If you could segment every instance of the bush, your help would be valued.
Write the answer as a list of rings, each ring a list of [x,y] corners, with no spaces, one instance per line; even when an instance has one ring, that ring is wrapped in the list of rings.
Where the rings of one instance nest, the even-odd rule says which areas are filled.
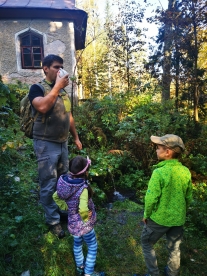
[[[207,184],[205,183],[198,183],[193,186],[193,197],[194,199],[189,209],[188,216],[188,223],[189,221],[194,224],[195,228],[198,228],[205,233],[206,233],[207,229]]]
[[[8,89],[9,87],[11,97],[13,97],[9,100],[9,104],[13,111],[13,112],[19,116],[20,108],[20,101],[29,91],[29,85],[27,84],[22,83],[19,81],[18,81],[14,84],[8,84]]]

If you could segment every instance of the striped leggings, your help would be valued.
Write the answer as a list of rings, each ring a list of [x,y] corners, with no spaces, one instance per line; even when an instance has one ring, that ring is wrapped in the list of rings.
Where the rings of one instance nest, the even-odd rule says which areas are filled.
[[[74,244],[73,248],[76,265],[78,267],[85,266],[84,269],[84,273],[87,274],[91,274],[94,272],[94,268],[96,260],[97,250],[97,242],[95,233],[94,228],[93,230],[86,234],[82,236],[73,236],[74,240]],[[85,262],[84,264],[84,257],[82,248],[83,244],[83,241],[87,244],[88,250]]]

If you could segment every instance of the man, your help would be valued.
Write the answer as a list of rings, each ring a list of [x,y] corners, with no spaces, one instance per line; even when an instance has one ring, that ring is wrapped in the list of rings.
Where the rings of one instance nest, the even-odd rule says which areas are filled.
[[[54,55],[49,55],[43,59],[42,67],[46,77],[40,83],[44,88],[44,93],[39,85],[35,84],[31,86],[29,93],[29,98],[35,113],[38,112],[38,116],[34,123],[33,132],[33,136],[34,150],[37,158],[40,189],[40,201],[44,209],[46,222],[50,227],[51,231],[59,238],[63,238],[65,234],[60,224],[60,217],[57,206],[53,200],[52,196],[55,190],[58,177],[62,174],[67,173],[68,169],[68,136],[70,132],[78,149],[82,149],[82,145],[77,134],[73,117],[70,111],[71,106],[68,94],[63,90],[69,83],[68,74],[62,77],[59,76],[59,69],[63,67],[63,60],[61,57]]]

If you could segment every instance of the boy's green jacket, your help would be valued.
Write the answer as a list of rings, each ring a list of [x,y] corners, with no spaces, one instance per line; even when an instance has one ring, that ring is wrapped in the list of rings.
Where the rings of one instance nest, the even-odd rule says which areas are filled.
[[[155,222],[161,225],[170,227],[173,226],[180,226],[185,223],[186,215],[186,211],[189,205],[192,200],[192,187],[191,174],[188,168],[184,166],[176,159],[172,159],[168,160],[162,161],[156,165],[148,185],[148,189],[146,193],[145,200],[145,206],[144,217],[145,219],[150,218]]]

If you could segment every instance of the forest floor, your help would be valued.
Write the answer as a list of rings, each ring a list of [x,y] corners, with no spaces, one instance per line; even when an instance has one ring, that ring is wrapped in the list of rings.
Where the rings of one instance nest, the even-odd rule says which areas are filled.
[[[30,148],[23,153],[21,151],[11,159],[9,166],[9,173],[5,175],[2,164],[2,170],[0,170],[0,207],[1,211],[0,222],[0,276],[75,276],[76,269],[73,256],[73,237],[67,232],[67,222],[63,221],[62,225],[66,233],[66,237],[60,240],[51,233],[45,224],[44,213],[42,207],[39,203],[39,190],[37,178],[37,168],[32,149],[32,142]],[[97,223],[95,226],[98,244],[98,249],[97,260],[95,270],[105,272],[107,276],[132,276],[136,273],[141,275],[146,273],[146,269],[140,243],[140,238],[143,226],[142,221],[144,206],[130,200],[126,199],[122,201],[117,201],[102,207],[97,204]],[[180,276],[207,276],[207,237],[205,233],[197,229],[193,223],[187,221],[185,226],[184,237],[181,247],[181,263]],[[163,276],[163,270],[166,264],[168,253],[166,247],[165,237],[163,237],[155,246],[160,273],[160,276]],[[84,253],[86,253],[86,247],[83,245]]]
[[[62,225],[66,233],[66,237],[60,240],[50,233],[44,222],[44,214],[41,206],[37,201],[37,197],[33,201],[34,194],[34,190],[30,190],[30,200],[26,195],[18,196],[24,206],[22,210],[18,207],[20,203],[13,201],[4,208],[2,208],[2,218],[0,226],[1,233],[0,264],[0,276],[75,276],[75,265],[73,257],[73,237],[67,232],[67,222],[62,220]],[[126,199],[125,201],[119,202],[114,202],[112,206],[98,209],[97,214],[98,219],[95,228],[98,244],[98,249],[97,260],[95,270],[105,272],[107,276],[131,276],[135,273],[143,274],[146,273],[146,269],[140,244],[140,238],[143,226],[142,220],[143,214],[143,206]],[[181,248],[181,267],[180,276],[207,276],[207,239],[202,232],[195,233],[186,227],[184,239]],[[160,272],[160,276],[164,275],[162,270],[166,264],[168,254],[165,245],[165,236],[155,246]],[[84,251],[86,254],[86,247],[84,246]],[[15,216],[15,212],[20,214]]]

